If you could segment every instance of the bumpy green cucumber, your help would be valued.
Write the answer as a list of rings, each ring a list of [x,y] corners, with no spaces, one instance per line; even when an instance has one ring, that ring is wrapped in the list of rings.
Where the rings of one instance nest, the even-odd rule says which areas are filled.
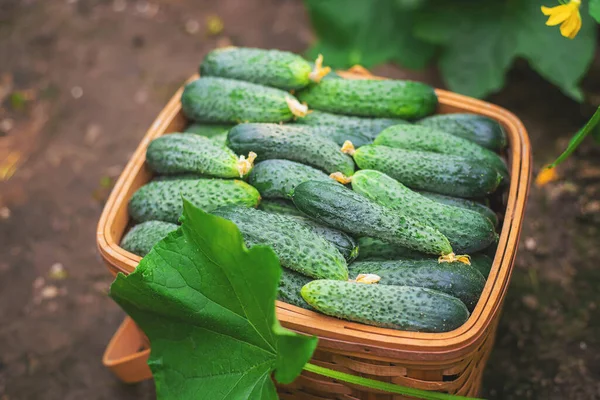
[[[184,132],[198,134],[209,138],[216,143],[225,146],[227,138],[227,134],[233,125],[211,124],[205,124],[193,123],[187,127]]]
[[[392,148],[385,146],[367,145],[356,149],[353,156],[356,163],[361,169],[373,169],[383,172],[411,188],[429,191],[459,197],[481,197],[495,191],[502,179],[501,175],[492,167],[459,156],[445,155],[428,152]]]
[[[507,144],[506,134],[502,126],[496,121],[490,118],[473,114],[462,114],[444,114],[431,116],[418,121],[419,124],[434,128],[438,128],[448,133],[458,136],[476,143],[491,150],[499,151],[505,148]]]
[[[307,103],[311,109],[315,109],[335,113],[368,117],[398,118],[411,119],[424,117],[433,113],[437,105],[437,97],[432,87],[419,82],[395,80],[363,80],[329,79],[315,85],[311,85],[297,94],[300,101]]]
[[[347,280],[348,276],[347,263],[336,247],[321,236],[292,217],[279,214],[274,214],[250,208],[227,206],[213,211],[212,213],[234,222],[239,228],[247,246],[264,245],[270,246],[279,258],[281,265],[310,277],[317,278]]]
[[[314,110],[303,118],[299,118],[296,122],[299,124],[313,127],[316,133],[329,137],[341,146],[347,140],[351,141],[355,147],[371,143],[379,133],[387,127],[399,124],[409,124],[409,122],[401,119],[381,118],[366,118],[328,113]]]
[[[276,50],[270,50],[251,48],[227,47],[214,50],[207,54],[199,68],[201,76],[215,76],[241,80],[288,90],[300,89],[312,82],[311,77],[312,68],[309,62],[294,53]]]
[[[235,125],[225,124],[210,124],[192,123],[183,131],[186,133],[192,133],[211,138],[222,135],[224,132],[225,134]]]
[[[232,150],[217,143],[208,138],[194,134],[186,133],[173,133],[154,139],[147,148],[146,155],[146,161],[153,171],[164,174],[171,174],[192,173],[224,178],[241,177],[248,173],[252,166],[252,159],[246,160],[244,156],[239,158]]]
[[[416,150],[455,155],[482,162],[494,167],[504,178],[508,179],[508,170],[505,163],[498,154],[475,143],[468,140],[445,132],[439,129],[420,125],[401,125],[387,128],[380,133],[374,141],[374,144],[410,150]]]
[[[249,207],[256,207],[260,200],[260,195],[257,190],[243,181],[235,180],[211,179],[174,179],[168,180],[152,181],[138,189],[131,198],[129,204],[129,214],[134,220],[139,222],[151,220],[156,220],[177,223],[183,210],[182,196],[196,206],[208,212],[218,207],[230,204]]]
[[[390,261],[371,261],[355,262],[349,266],[349,277],[354,280],[359,274],[377,274],[381,279],[378,284],[386,285],[422,287],[441,291],[459,299],[466,305],[469,310],[473,310],[485,285],[485,280],[481,273],[475,268],[458,262],[448,263],[440,263],[434,258],[417,260],[405,259]]]
[[[297,208],[315,220],[355,236],[366,236],[375,237],[385,241],[402,245],[415,250],[430,254],[443,255],[452,253],[452,248],[447,238],[437,230],[413,219],[402,215],[367,198],[339,184],[322,181],[306,181],[295,188],[292,195],[293,201]]]
[[[499,235],[497,235],[493,243],[487,248],[482,251],[482,253],[486,255],[492,259],[495,257],[498,247],[499,243]]]
[[[280,89],[272,88],[242,81],[213,77],[205,77],[189,83],[184,89],[181,100],[184,113],[191,120],[201,122],[229,123],[250,122],[283,122],[291,120],[294,116],[288,105],[288,101],[297,101],[291,94]]]
[[[420,259],[428,256],[426,254],[415,251],[403,246],[396,244],[385,242],[379,239],[368,237],[360,237],[358,241],[359,252],[357,260],[392,260],[402,258]]]
[[[120,245],[124,249],[139,256],[143,257],[149,253],[153,246],[169,234],[179,228],[176,224],[160,221],[146,221],[133,227],[123,238]]]
[[[420,194],[430,199],[446,205],[464,208],[473,211],[477,212],[489,219],[496,227],[498,224],[498,218],[495,212],[485,205],[479,202],[473,200],[460,198],[456,197],[448,196],[436,193],[421,191]]]
[[[477,254],[473,254],[471,257],[471,266],[477,269],[481,273],[483,277],[487,279],[491,270],[493,262],[492,258],[485,254],[481,253]]]
[[[257,164],[253,169],[248,178],[249,183],[258,190],[263,198],[290,198],[290,192],[299,184],[308,180],[332,180],[329,176],[320,170],[314,168],[303,164],[287,160],[272,159],[263,161]]]
[[[317,280],[309,283],[302,288],[301,293],[306,302],[319,311],[327,315],[380,327],[423,332],[447,332],[459,327],[469,318],[469,313],[466,307],[459,299],[438,291],[419,287],[366,284],[328,280]]]
[[[278,159],[285,159],[302,163],[318,168],[328,173],[340,171],[346,175],[351,175],[354,171],[354,163],[351,157],[341,152],[340,147],[333,141],[289,125],[248,123],[235,126],[228,134],[228,146],[239,154],[245,154],[251,151],[257,154],[257,160]]]
[[[258,209],[269,212],[274,213],[287,215],[294,216],[302,216],[306,215],[296,208],[296,207],[291,201],[280,199],[264,199],[260,201]]]
[[[355,240],[349,235],[336,229],[321,224],[308,218],[301,216],[289,216],[294,219],[324,238],[329,242],[335,246],[348,262],[353,261],[358,256],[359,249]]]
[[[455,251],[459,253],[470,253],[484,249],[492,243],[495,237],[494,227],[490,220],[478,213],[462,208],[446,205],[429,199],[411,190],[396,180],[381,172],[373,170],[361,170],[356,172],[351,179],[353,190],[381,205],[393,209],[401,214],[422,222],[436,229],[446,236]]]
[[[300,293],[303,286],[314,280],[290,269],[284,267],[282,270],[282,274],[279,282],[277,299],[284,302],[303,308],[314,311],[314,310],[302,297]]]

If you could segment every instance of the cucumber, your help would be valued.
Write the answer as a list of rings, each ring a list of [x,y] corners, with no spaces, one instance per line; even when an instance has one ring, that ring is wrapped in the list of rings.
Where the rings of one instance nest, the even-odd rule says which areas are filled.
[[[347,263],[336,247],[321,236],[292,217],[279,214],[273,214],[250,208],[230,206],[220,208],[211,212],[214,214],[234,222],[238,227],[248,247],[259,245],[269,246],[279,258],[281,265],[310,277],[330,279],[347,280],[348,276]]]
[[[135,221],[140,222],[151,220],[158,220],[168,222],[177,223],[183,210],[182,196],[187,199],[196,206],[208,212],[218,207],[230,204],[249,207],[256,207],[260,200],[260,195],[257,190],[243,181],[235,180],[211,179],[170,179],[150,182],[138,189],[131,198],[129,204],[129,214]]]
[[[142,257],[146,256],[150,251],[154,245],[164,238],[170,233],[174,231],[178,228],[178,225],[171,223],[160,221],[146,221],[131,228],[123,238],[121,241],[120,246],[124,249],[132,253]]]
[[[438,202],[444,204],[451,206],[460,207],[466,209],[477,212],[482,215],[489,219],[496,227],[498,224],[498,218],[495,212],[485,205],[479,202],[473,200],[454,197],[439,194],[425,191],[421,191],[420,194],[430,199]]]
[[[491,259],[488,255],[482,253],[478,253],[471,256],[471,266],[477,269],[482,275],[486,279],[487,279],[491,270],[493,262],[493,255]]]
[[[390,126],[401,124],[409,124],[409,122],[401,119],[379,118],[366,118],[334,114],[314,110],[303,118],[298,119],[296,123],[302,125],[311,126],[316,129],[316,132],[331,138],[341,147],[346,140],[351,141],[355,147],[371,143],[381,131]]]
[[[201,135],[209,138],[216,143],[217,143],[225,147],[227,138],[227,134],[233,125],[207,124],[203,124],[193,123],[185,129],[184,133],[192,133]]]
[[[348,262],[353,261],[358,256],[359,249],[355,240],[347,234],[343,232],[321,224],[303,216],[289,216],[294,219],[325,239],[336,247]]]
[[[335,113],[369,117],[395,118],[410,119],[421,118],[431,114],[435,111],[437,104],[437,97],[432,87],[419,82],[396,80],[375,80],[367,79],[363,80],[329,79],[308,87],[297,94],[300,101],[307,103],[309,107],[318,110]]]
[[[249,175],[248,182],[258,190],[263,198],[290,198],[290,192],[299,184],[308,180],[332,180],[329,176],[323,172],[310,166],[287,160],[272,159],[260,162],[253,169]]]
[[[506,147],[507,143],[506,133],[501,125],[496,121],[490,118],[474,114],[464,114],[458,113],[456,114],[444,114],[431,116],[418,121],[416,123],[426,126],[439,129],[456,136],[469,140],[493,151],[501,151]]]
[[[304,216],[305,214],[298,210],[292,202],[287,200],[279,199],[264,199],[260,201],[258,209],[268,212],[287,215],[294,216]]]
[[[361,169],[373,169],[383,172],[412,189],[423,190],[459,197],[481,197],[495,191],[502,179],[501,175],[493,168],[459,156],[445,155],[428,152],[398,149],[385,146],[367,145],[356,149],[353,156],[356,163]]]
[[[427,255],[410,249],[403,246],[386,242],[375,238],[367,237],[362,237],[358,239],[359,254],[358,255],[357,260],[392,260],[402,258],[420,259],[427,257]]]
[[[194,134],[186,133],[173,133],[154,139],[149,145],[146,152],[146,162],[154,172],[165,174],[172,174],[191,173],[223,178],[244,177],[252,167],[253,157],[247,160],[243,157],[238,158],[232,150],[217,143],[208,138]]]
[[[401,125],[387,128],[380,133],[374,141],[373,144],[409,150],[416,150],[432,152],[442,154],[447,154],[460,156],[487,164],[493,167],[507,180],[509,176],[507,166],[498,154],[466,139],[447,133],[439,129],[416,125]]]
[[[340,148],[335,142],[289,125],[247,123],[235,126],[228,134],[228,146],[236,152],[242,154],[252,151],[257,154],[257,160],[282,159],[303,163],[330,173],[339,171],[346,175],[351,175],[354,171],[354,163],[351,157],[341,152]]]
[[[297,102],[295,98],[287,92],[280,89],[272,88],[242,81],[213,77],[206,77],[194,81],[186,85],[182,94],[181,101],[184,114],[191,120],[201,122],[228,123],[251,122],[284,122],[292,119],[294,114],[288,105],[288,101]]]
[[[482,251],[482,253],[486,255],[492,259],[495,258],[495,257],[499,243],[499,235],[496,235],[496,237],[493,243],[487,248]]]
[[[217,137],[221,136],[224,132],[225,134],[235,125],[223,124],[208,124],[192,123],[183,131],[186,133],[191,133],[196,134],[210,138]]]
[[[306,302],[320,312],[335,317],[385,328],[424,332],[446,332],[460,327],[469,318],[469,313],[466,307],[459,299],[438,291],[419,287],[366,284],[328,280],[316,280],[309,283],[302,288],[301,293]]]
[[[278,289],[277,299],[286,303],[309,310],[314,311],[314,310],[302,297],[300,293],[303,286],[312,281],[312,279],[290,269],[283,267],[280,279]]]
[[[275,50],[269,50],[253,48],[227,47],[214,50],[208,53],[201,64],[199,70],[201,76],[214,76],[235,79],[275,87],[286,90],[293,90],[303,88],[313,81],[311,79],[313,68],[310,63],[300,56],[290,52]]]
[[[295,188],[292,195],[292,200],[298,209],[317,221],[356,236],[371,236],[389,242],[402,245],[414,250],[430,254],[443,255],[453,253],[452,248],[447,238],[435,229],[380,205],[365,197],[339,184],[322,181],[306,181]]]
[[[382,278],[377,284],[384,285],[407,286],[422,287],[432,289],[448,294],[459,299],[472,311],[476,305],[485,284],[485,280],[481,273],[475,268],[458,262],[450,263],[440,263],[434,258],[417,260],[405,259],[390,261],[371,261],[355,262],[349,266],[349,273],[350,279],[354,279],[360,274],[375,274]]]
[[[492,243],[495,237],[494,226],[490,220],[478,213],[462,208],[442,204],[429,199],[409,189],[405,186],[382,172],[371,170],[359,170],[352,176],[351,181],[353,190],[381,205],[393,209],[401,214],[433,227],[447,237],[453,249],[459,253],[471,253],[484,249]]]

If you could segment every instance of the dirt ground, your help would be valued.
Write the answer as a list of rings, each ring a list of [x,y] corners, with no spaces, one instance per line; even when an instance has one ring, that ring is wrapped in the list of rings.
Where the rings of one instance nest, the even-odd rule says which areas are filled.
[[[119,383],[100,363],[103,349],[125,314],[106,295],[111,279],[95,248],[95,227],[110,188],[150,123],[178,86],[194,71],[203,55],[214,47],[230,44],[302,51],[314,40],[300,0],[207,1],[173,0],[156,2],[117,0],[0,0],[0,177],[11,178],[0,183],[0,400],[154,399],[152,382],[131,386]],[[483,397],[497,399],[600,399],[600,268],[596,268],[600,257],[600,147],[590,141],[560,170],[564,178],[542,189],[532,188],[519,252],[494,351],[485,376]],[[510,75],[506,89],[490,99],[520,115],[531,134],[536,170],[560,151],[591,109],[573,103],[523,65],[518,65]],[[374,70],[387,76],[419,78],[440,85],[435,71],[407,73],[389,65]],[[218,15],[225,24],[222,33],[208,35],[209,15]],[[591,98],[598,85],[592,81],[585,83]]]

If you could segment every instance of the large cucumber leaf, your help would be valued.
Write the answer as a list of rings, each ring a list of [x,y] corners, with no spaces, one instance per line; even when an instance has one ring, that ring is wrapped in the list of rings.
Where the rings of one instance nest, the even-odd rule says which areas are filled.
[[[247,251],[237,227],[231,222],[208,214],[184,200],[183,225],[157,244],[130,276],[119,274],[111,287],[110,295],[135,321],[149,338],[152,350],[149,362],[155,381],[158,399],[166,400],[195,399],[217,400],[236,399],[265,400],[278,399],[271,376],[273,372],[276,380],[282,383],[292,382],[300,373],[316,347],[317,339],[296,334],[281,327],[275,316],[275,300],[281,269],[278,259],[269,247],[256,246]]]
[[[345,68],[358,64],[368,67],[393,60],[408,68],[424,68],[434,55],[434,46],[412,36],[414,11],[424,0],[305,0],[306,6],[311,18],[313,28],[320,39],[308,52],[309,57],[313,58],[320,53],[324,54],[325,64],[337,68]]]
[[[545,26],[546,18],[540,10],[541,5],[552,6],[552,0],[493,0],[483,1],[461,0],[375,0],[371,1],[305,0],[319,42],[311,48],[312,55],[322,51],[327,62],[335,67],[346,67],[359,63],[367,67],[393,60],[405,67],[422,68],[431,60],[435,49],[439,50],[438,66],[447,86],[454,91],[477,97],[483,97],[502,88],[508,71],[516,58],[524,58],[536,72],[574,99],[582,101],[584,97],[578,85],[590,66],[595,49],[597,25],[590,15],[600,19],[600,0],[591,0],[582,4],[582,29],[574,40],[562,37],[558,28]]]

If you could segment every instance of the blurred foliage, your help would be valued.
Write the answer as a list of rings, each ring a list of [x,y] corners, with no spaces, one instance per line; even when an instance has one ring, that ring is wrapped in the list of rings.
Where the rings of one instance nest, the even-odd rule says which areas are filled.
[[[583,26],[576,38],[572,40],[562,37],[559,31],[545,25],[545,17],[540,10],[541,5],[552,6],[555,0],[489,0],[483,1],[457,0],[304,0],[319,41],[307,52],[311,58],[320,53],[324,55],[326,64],[336,68],[345,68],[358,64],[368,67],[390,61],[411,69],[421,69],[436,61],[442,76],[450,90],[476,97],[483,97],[502,88],[508,71],[516,58],[524,58],[533,69],[571,98],[582,101],[583,95],[578,84],[588,70],[595,51],[597,25],[590,14],[600,21],[600,0],[592,0],[584,4],[581,11]]]

